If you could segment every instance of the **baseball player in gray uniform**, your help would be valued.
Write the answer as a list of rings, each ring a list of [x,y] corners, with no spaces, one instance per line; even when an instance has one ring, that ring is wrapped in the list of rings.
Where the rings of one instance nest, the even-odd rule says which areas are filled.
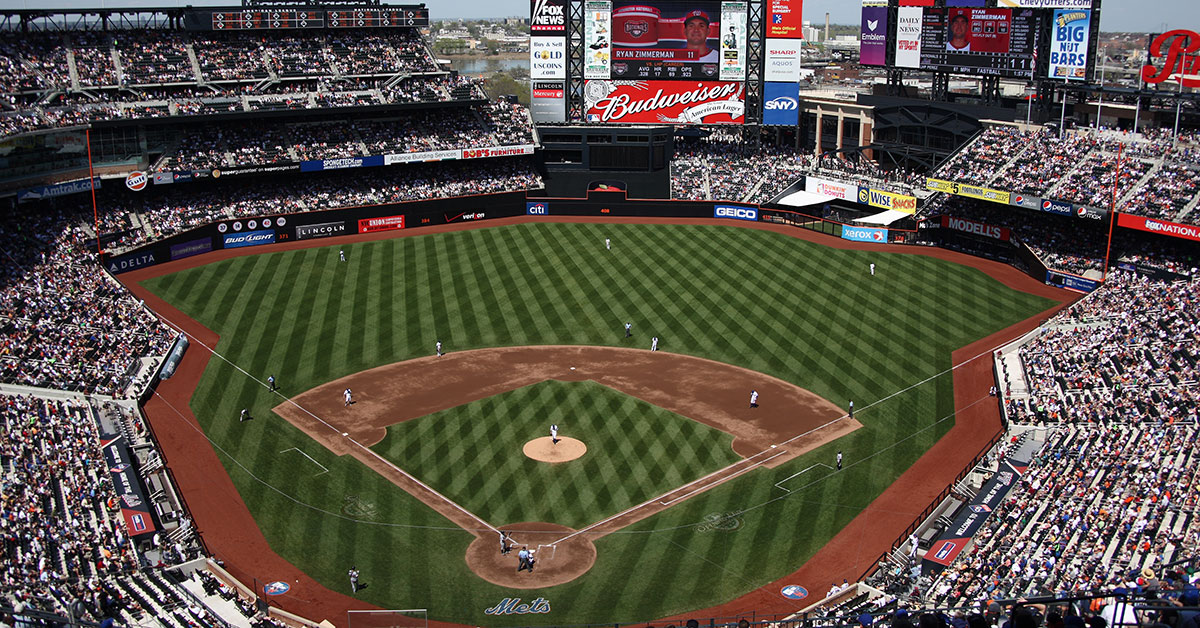
[[[552,424],[550,427],[550,433],[552,440],[552,444],[556,444],[559,442],[558,435],[558,428],[557,424]]]

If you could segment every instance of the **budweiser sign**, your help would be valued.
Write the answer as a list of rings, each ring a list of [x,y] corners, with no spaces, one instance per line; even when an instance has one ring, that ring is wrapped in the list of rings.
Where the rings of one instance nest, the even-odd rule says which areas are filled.
[[[1200,80],[1193,78],[1185,78],[1181,75],[1193,75],[1200,74],[1200,41],[1200,35],[1193,31],[1178,29],[1161,34],[1154,38],[1150,46],[1150,59],[1163,59],[1161,67],[1150,64],[1143,66],[1140,77],[1148,83],[1158,84],[1168,80],[1172,75],[1179,74],[1184,87],[1200,87]]]
[[[735,82],[695,81],[613,81],[593,80],[585,84],[586,118],[588,122],[675,124],[739,124],[743,121],[744,107],[744,86]]]

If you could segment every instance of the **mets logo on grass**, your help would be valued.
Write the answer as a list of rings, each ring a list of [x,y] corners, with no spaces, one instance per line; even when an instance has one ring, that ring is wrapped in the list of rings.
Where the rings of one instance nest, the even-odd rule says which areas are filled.
[[[526,205],[527,205],[526,209],[527,215],[549,215],[548,204],[539,202],[527,202]]]
[[[784,597],[789,599],[798,600],[806,598],[808,595],[807,589],[799,585],[787,585],[782,588],[780,593]]]
[[[264,587],[264,592],[266,595],[275,596],[285,594],[290,590],[290,585],[283,581],[276,581],[266,584]]]
[[[851,241],[886,243],[888,238],[888,230],[880,228],[864,228],[847,226],[843,228],[842,238]]]
[[[717,205],[714,210],[714,217],[719,218],[725,218],[752,221],[757,221],[758,217],[757,210],[753,208]]]
[[[503,615],[545,613],[551,612],[551,607],[549,601],[539,597],[529,603],[522,603],[520,598],[504,598],[500,603],[493,607],[484,610],[485,615]]]

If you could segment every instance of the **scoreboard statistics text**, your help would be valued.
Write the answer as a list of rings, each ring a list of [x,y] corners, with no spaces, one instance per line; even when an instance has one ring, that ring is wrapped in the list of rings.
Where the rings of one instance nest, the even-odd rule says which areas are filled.
[[[189,27],[206,30],[258,30],[289,29],[418,27],[429,26],[429,11],[423,6],[401,7],[381,9],[366,8],[358,9],[326,10],[261,9],[234,11],[215,11],[207,13],[208,19],[203,19],[205,12],[199,12],[200,18],[187,20]]]

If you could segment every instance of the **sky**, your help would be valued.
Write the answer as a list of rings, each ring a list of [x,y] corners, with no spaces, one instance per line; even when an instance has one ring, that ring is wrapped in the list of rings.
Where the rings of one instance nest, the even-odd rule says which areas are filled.
[[[1109,31],[1159,32],[1177,28],[1200,31],[1200,0],[1103,0],[1101,22],[1101,30]],[[529,16],[530,0],[423,0],[434,18],[473,18]],[[0,0],[0,9],[112,7],[132,6],[239,5],[241,0]],[[830,12],[833,24],[858,24],[861,4],[858,0],[804,0],[804,18],[816,24],[823,24],[825,12]],[[383,0],[391,4],[401,4],[404,0]],[[415,4],[422,0],[408,0]]]

